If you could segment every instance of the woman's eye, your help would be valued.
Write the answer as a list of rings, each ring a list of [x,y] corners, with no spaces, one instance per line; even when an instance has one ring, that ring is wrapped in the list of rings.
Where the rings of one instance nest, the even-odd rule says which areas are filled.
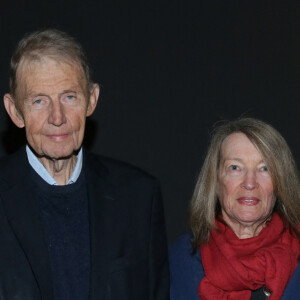
[[[231,165],[230,167],[229,165],[229,169],[233,171],[236,171],[240,169],[239,166],[235,165]]]
[[[262,168],[261,166],[261,170],[265,172],[268,172],[269,171],[267,166],[263,166]]]

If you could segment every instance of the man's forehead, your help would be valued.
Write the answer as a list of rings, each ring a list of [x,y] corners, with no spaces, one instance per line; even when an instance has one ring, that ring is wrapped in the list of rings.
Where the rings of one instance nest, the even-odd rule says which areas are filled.
[[[64,60],[47,56],[36,59],[25,59],[21,61],[17,71],[17,89],[26,90],[30,89],[34,89],[34,87],[42,82],[47,83],[56,78],[59,78],[59,74],[63,73],[67,74],[63,77],[74,85],[80,85],[84,90],[86,87],[86,81],[85,74],[81,66],[78,62],[69,60]],[[53,82],[55,85],[55,80]]]
[[[45,66],[54,65],[58,68],[64,69],[65,68],[72,68],[74,73],[75,72],[79,74],[77,75],[84,76],[85,78],[83,69],[81,65],[78,61],[73,60],[63,57],[50,55],[47,55],[43,56],[31,56],[22,58],[19,64],[17,71],[17,75],[21,75],[29,71],[29,72],[33,72]]]

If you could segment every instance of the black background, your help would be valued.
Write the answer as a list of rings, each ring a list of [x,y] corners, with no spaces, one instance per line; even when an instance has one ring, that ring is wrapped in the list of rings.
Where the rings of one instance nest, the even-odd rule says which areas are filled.
[[[253,116],[269,122],[282,133],[288,142],[299,166],[300,161],[299,114],[299,58],[300,50],[299,33],[300,1],[263,1],[226,1],[222,0],[166,1],[80,1],[76,0],[28,1],[0,1],[0,79],[0,91],[2,95],[8,91],[8,67],[10,56],[17,42],[25,33],[44,27],[53,27],[66,31],[77,38],[86,49],[93,71],[93,79],[102,85],[100,101],[95,114],[88,120],[86,145],[95,152],[130,162],[148,171],[160,179],[163,191],[169,243],[187,230],[187,210],[195,182],[203,160],[213,125],[220,120],[231,119],[241,116]],[[13,128],[1,104],[0,113],[0,157],[13,151],[23,142],[23,131]]]

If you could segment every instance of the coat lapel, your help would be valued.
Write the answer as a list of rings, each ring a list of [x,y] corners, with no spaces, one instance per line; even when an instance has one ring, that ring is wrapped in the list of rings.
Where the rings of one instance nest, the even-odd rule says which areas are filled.
[[[90,222],[91,256],[91,276],[90,299],[104,299],[108,280],[112,249],[116,248],[115,244],[119,237],[114,237],[114,228],[116,221],[113,214],[118,204],[118,194],[112,183],[108,182],[108,172],[104,166],[99,162],[98,164],[93,160],[87,162],[88,168],[87,172],[88,192],[89,202]]]

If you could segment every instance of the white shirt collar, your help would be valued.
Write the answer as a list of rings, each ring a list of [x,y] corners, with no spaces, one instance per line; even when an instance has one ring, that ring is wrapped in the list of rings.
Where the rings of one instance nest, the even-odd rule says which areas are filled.
[[[28,160],[33,169],[37,172],[39,176],[49,184],[52,185],[58,185],[54,178],[53,178],[31,150],[28,145],[26,145],[26,149]],[[79,176],[81,172],[83,159],[82,158],[82,148],[81,148],[78,154],[77,162],[73,172],[69,180],[68,179],[67,185],[70,184],[75,183]]]

